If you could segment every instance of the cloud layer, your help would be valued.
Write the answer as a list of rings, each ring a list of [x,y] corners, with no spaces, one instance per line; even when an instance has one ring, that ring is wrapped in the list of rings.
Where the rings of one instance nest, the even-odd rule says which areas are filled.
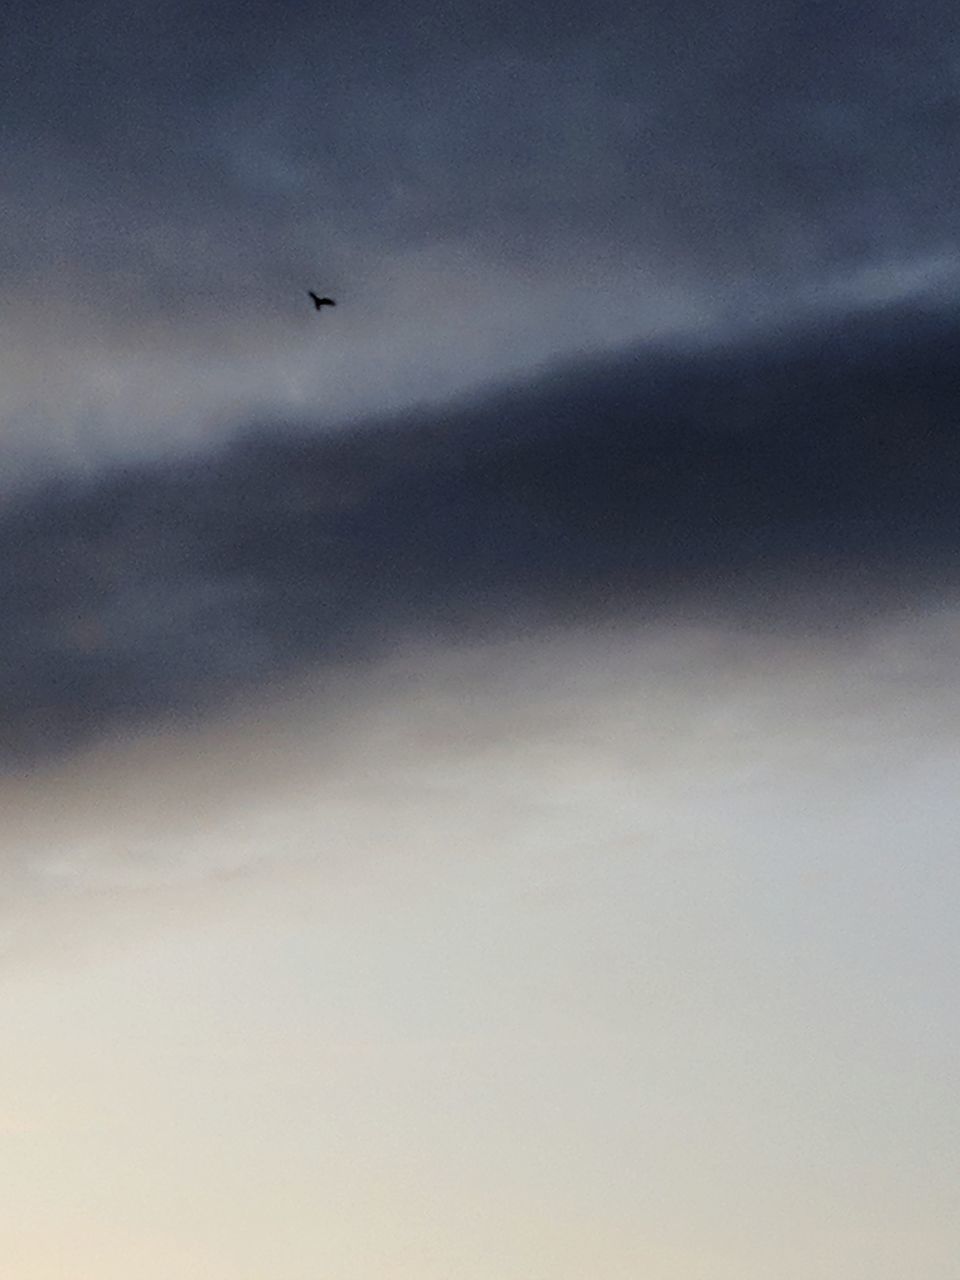
[[[955,289],[958,274],[954,140],[958,109],[955,5],[900,3],[684,5],[522,5],[355,4],[125,5],[69,0],[35,11],[16,2],[6,8],[0,50],[7,191],[0,217],[4,339],[0,420],[6,468],[177,450],[222,434],[245,411],[307,413],[325,422],[499,380],[551,355],[601,349],[664,330],[723,331],[746,315],[769,318],[795,304],[821,306],[920,287]],[[342,296],[343,308],[319,336],[302,292],[313,285]]]
[[[721,351],[632,355],[568,371],[476,403],[330,435],[260,427],[229,449],[201,460],[118,471],[83,482],[67,478],[18,498],[0,521],[4,599],[3,748],[8,763],[154,716],[192,712],[312,665],[356,666],[413,639],[426,643],[681,606],[816,626],[818,597],[831,599],[819,616],[849,620],[943,590],[954,574],[955,515],[960,494],[955,323],[935,313],[899,311]]]

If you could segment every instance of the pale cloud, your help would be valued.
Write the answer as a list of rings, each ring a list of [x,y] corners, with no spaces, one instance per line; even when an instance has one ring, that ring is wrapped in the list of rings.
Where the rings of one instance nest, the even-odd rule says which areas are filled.
[[[624,1279],[638,1266],[675,1279],[766,1276],[778,1262],[803,1280],[894,1279],[919,1259],[928,1275],[947,1280],[958,1241],[945,1208],[959,1173],[950,1143],[955,986],[957,652],[954,611],[877,623],[854,642],[680,626],[586,631],[529,642],[410,653],[361,685],[346,718],[344,690],[305,681],[261,709],[190,732],[130,739],[4,788],[6,866],[21,871],[5,911],[22,929],[4,955],[3,1024],[14,1033],[0,1069],[4,1094],[45,1124],[29,1149],[6,1147],[5,1239],[30,1280],[58,1275],[51,1234],[68,1243],[74,1266],[113,1280],[140,1254],[150,1280],[176,1259],[187,1276],[254,1278],[269,1263],[302,1280],[321,1266],[360,1280],[385,1267],[398,1275],[581,1276],[588,1262]]]

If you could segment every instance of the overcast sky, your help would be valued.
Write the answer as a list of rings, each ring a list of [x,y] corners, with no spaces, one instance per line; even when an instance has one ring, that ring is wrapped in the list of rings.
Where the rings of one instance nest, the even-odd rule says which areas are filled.
[[[10,3],[0,15],[0,949],[0,1272],[25,1280],[584,1280],[956,1280],[960,1159],[957,917],[960,742],[957,144],[960,13],[953,4],[385,4]],[[308,288],[335,296],[337,309],[315,314]]]
[[[871,299],[954,287],[957,277],[957,10],[948,0],[818,4],[548,4],[292,3],[55,3],[36,7],[14,1],[4,9],[0,51],[5,186],[0,221],[3,279],[0,420],[9,466],[69,461],[87,467],[118,451],[155,452],[228,435],[239,418],[284,414],[327,425],[362,411],[444,398],[555,358],[665,332],[714,333],[747,323],[774,323],[793,307],[854,306]],[[337,295],[339,310],[317,320],[304,294],[312,286]]]

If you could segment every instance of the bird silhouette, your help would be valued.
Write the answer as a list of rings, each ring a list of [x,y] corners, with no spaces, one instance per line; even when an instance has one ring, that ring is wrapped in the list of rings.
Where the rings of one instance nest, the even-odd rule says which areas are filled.
[[[308,296],[313,300],[315,307],[318,311],[324,306],[335,306],[336,304],[333,299],[326,297],[319,297],[314,291],[308,291]]]

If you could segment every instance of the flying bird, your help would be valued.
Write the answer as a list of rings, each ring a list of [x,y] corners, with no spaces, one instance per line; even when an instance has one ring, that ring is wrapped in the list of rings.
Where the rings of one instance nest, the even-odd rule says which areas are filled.
[[[314,291],[308,291],[308,296],[313,300],[315,307],[318,311],[324,306],[336,306],[335,300],[327,297],[319,297]]]

